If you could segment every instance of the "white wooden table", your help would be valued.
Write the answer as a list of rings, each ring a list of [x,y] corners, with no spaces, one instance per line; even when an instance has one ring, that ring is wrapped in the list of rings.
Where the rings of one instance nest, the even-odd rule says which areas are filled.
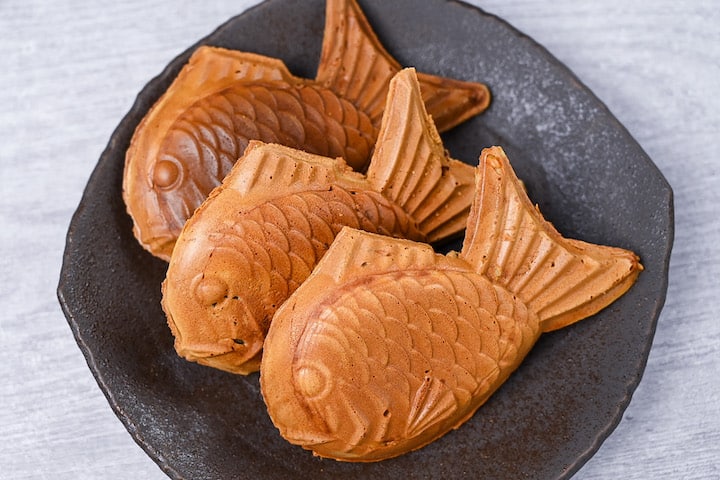
[[[202,2],[160,0],[92,1],[0,0],[0,308],[0,477],[11,479],[45,478],[64,479],[167,478],[118,422],[95,382],[63,316],[55,295],[67,227],[87,180],[114,127],[130,107],[137,92],[175,56],[229,18],[257,2],[245,0],[206,0]],[[676,232],[667,302],[661,316],[645,374],[618,428],[577,475],[577,479],[720,478],[720,300],[720,22],[720,5],[714,0],[603,0],[598,2],[474,0],[475,4],[502,17],[549,49],[604,101],[648,153],[675,189]]]

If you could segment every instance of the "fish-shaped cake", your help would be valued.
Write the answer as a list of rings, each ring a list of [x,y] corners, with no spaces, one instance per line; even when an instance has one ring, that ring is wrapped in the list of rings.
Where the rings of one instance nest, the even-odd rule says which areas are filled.
[[[515,370],[542,333],[565,327],[602,309],[628,290],[642,269],[637,256],[630,251],[563,238],[532,205],[500,147],[483,150],[478,170],[476,192],[461,253],[436,254],[429,245],[402,239],[390,238],[347,228],[342,230],[314,271],[277,312],[266,339],[260,377],[262,391],[270,416],[284,438],[319,455],[346,461],[370,462],[393,457],[423,446],[465,422]]]
[[[447,157],[439,135],[425,109],[414,69],[404,69],[392,79],[377,144],[366,175],[353,171],[341,158],[331,159],[283,146],[252,141],[226,178],[187,222],[177,241],[163,285],[162,304],[175,339],[175,348],[179,355],[189,360],[235,373],[246,374],[258,370],[265,335],[276,310],[307,277],[344,225],[380,234],[433,242],[459,235],[464,228],[473,198],[475,168]]]
[[[214,187],[218,186],[252,139],[281,144],[328,157],[342,157],[356,171],[365,171],[380,125],[389,82],[400,69],[399,63],[383,48],[355,0],[327,0],[326,20],[320,62],[315,80],[293,76],[281,60],[256,54],[206,46],[198,48],[165,93],[151,109],[136,129],[127,153],[123,182],[123,197],[133,222],[133,233],[142,246],[156,256],[169,260],[176,239],[186,221]],[[455,80],[419,73],[423,97],[439,131],[444,131],[485,110],[490,102],[490,90],[483,84]]]

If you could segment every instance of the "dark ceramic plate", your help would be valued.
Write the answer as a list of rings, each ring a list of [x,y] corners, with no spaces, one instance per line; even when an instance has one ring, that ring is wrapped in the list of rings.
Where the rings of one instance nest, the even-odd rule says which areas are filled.
[[[235,376],[187,362],[176,356],[160,304],[160,286],[167,265],[143,251],[133,237],[121,195],[124,154],[136,125],[178,72],[197,44],[181,55],[143,89],[130,113],[122,120],[99,161],[70,226],[59,288],[60,301],[79,345],[109,403],[136,441],[173,478],[466,478],[568,478],[584,464],[616,426],[642,375],[666,291],[667,269],[673,234],[672,192],[662,175],[626,130],[577,78],[540,46],[499,19],[462,3],[442,0],[360,1],[382,42],[400,62],[426,72],[488,83],[495,96],[489,111],[444,136],[454,157],[475,163],[482,146],[503,145],[520,177],[525,180],[530,196],[561,232],[570,237],[628,248],[638,252],[646,269],[630,292],[596,316],[542,338],[520,368],[470,421],[422,450],[375,464],[351,464],[313,458],[310,453],[285,442],[270,422],[259,391],[258,375]],[[199,43],[251,51],[282,58],[296,75],[313,77],[319,56],[324,20],[324,0],[297,2],[271,0],[231,20]]]

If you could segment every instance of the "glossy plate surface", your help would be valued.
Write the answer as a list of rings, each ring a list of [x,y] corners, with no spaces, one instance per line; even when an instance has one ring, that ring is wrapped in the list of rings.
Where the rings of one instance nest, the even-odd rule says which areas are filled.
[[[475,164],[482,146],[502,145],[530,195],[548,219],[566,236],[635,250],[646,268],[631,291],[600,314],[568,328],[543,336],[519,369],[469,422],[423,449],[391,460],[370,464],[350,464],[315,458],[308,452],[285,442],[271,423],[259,391],[258,374],[243,378],[193,364],[176,357],[160,303],[160,286],[167,264],[150,256],[135,242],[121,196],[124,155],[136,125],[166,88],[197,45],[191,46],[143,89],[130,113],[121,121],[93,173],[69,230],[58,294],[69,323],[95,377],[119,418],[142,448],[173,478],[291,478],[296,479],[351,478],[567,478],[584,464],[617,425],[644,370],[667,285],[667,269],[673,234],[672,191],[664,178],[628,132],[577,78],[540,46],[498,18],[461,3],[442,0],[359,1],[385,47],[404,65],[429,73],[486,82],[495,96],[489,111],[443,136],[452,156]],[[297,2],[270,0],[229,21],[199,43],[250,51],[282,58],[296,76],[315,77],[324,22],[324,0]]]

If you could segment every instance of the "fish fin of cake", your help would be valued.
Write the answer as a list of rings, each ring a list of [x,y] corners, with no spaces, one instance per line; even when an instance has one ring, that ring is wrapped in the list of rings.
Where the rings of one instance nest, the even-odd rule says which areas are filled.
[[[349,227],[343,227],[325,254],[315,268],[310,278],[318,276],[331,277],[334,284],[339,285],[346,284],[357,278],[367,276],[412,270],[431,269],[445,258],[441,255],[436,254],[430,245],[423,243],[371,233]]]
[[[183,94],[190,101],[194,101],[199,97],[223,89],[240,81],[254,82],[261,81],[271,81],[293,83],[302,82],[302,80],[292,75],[284,63],[278,59],[253,53],[208,46],[200,46],[193,54],[172,85],[182,86]]]
[[[624,249],[594,244],[562,237],[530,201],[521,182],[517,178],[503,150],[499,146],[483,150],[478,168],[475,200],[469,218],[461,257],[472,264],[477,271],[519,297],[530,310],[539,315],[542,331],[551,331],[573,323],[593,314],[607,306],[631,287],[643,267],[634,253]]]
[[[389,54],[381,43],[358,4],[353,0],[328,0],[326,6],[326,19],[321,57],[316,78],[319,83],[344,97],[368,114],[376,125],[381,122],[388,85],[391,79],[401,68],[399,62]],[[486,109],[490,100],[490,90],[482,83],[465,82],[427,74],[419,75],[424,100],[428,103],[428,112],[435,118],[439,131],[445,131]]]
[[[355,172],[340,158],[333,159],[309,153],[277,144],[269,144],[251,139],[243,155],[236,163],[219,188],[224,189],[231,189],[239,193],[244,205],[253,206],[261,202],[303,191],[328,189],[339,178],[363,181],[362,175]]]
[[[458,401],[452,389],[441,380],[437,378],[426,377],[426,380],[416,392],[412,400],[408,414],[408,422],[406,434],[409,438],[419,436],[428,430],[433,426],[446,421],[455,415],[459,408]]]
[[[292,75],[281,60],[252,53],[230,50],[218,47],[200,46],[195,51],[166,91],[146,116],[138,130],[145,124],[152,124],[152,136],[157,136],[158,128],[157,122],[168,123],[168,127],[181,114],[200,98],[224,89],[240,81],[282,81],[292,83],[303,82]]]
[[[389,91],[384,115],[374,153],[371,159],[367,174],[369,182],[386,197],[394,201],[410,214],[431,243],[459,234],[465,228],[475,186],[475,168],[464,163],[448,157],[436,128],[425,109],[414,69],[404,69],[393,78]]]

